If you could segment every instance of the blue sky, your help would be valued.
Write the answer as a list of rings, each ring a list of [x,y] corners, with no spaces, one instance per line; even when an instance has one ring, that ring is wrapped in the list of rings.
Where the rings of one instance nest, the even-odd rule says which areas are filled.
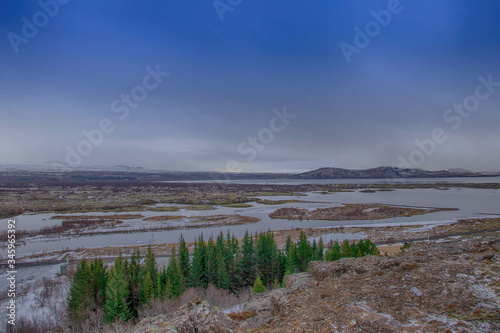
[[[403,159],[415,167],[438,169],[461,167],[477,170],[500,170],[500,112],[500,87],[489,96],[454,129],[459,120],[443,120],[446,111],[475,93],[479,76],[500,82],[500,2],[494,0],[332,1],[242,1],[236,7],[223,0],[218,5],[230,6],[221,19],[212,1],[69,1],[44,0],[3,2],[0,6],[0,116],[0,163],[39,163],[56,160],[84,165],[128,165],[171,170],[226,170],[229,161],[236,161],[240,171],[306,170],[324,166],[362,168],[384,165],[400,166]],[[112,102],[141,85],[149,69],[158,66],[169,75],[122,120],[111,108]],[[370,38],[370,43],[352,56],[349,64],[339,45],[345,42],[355,47],[355,26],[366,32],[366,25],[375,20],[371,12],[387,11],[392,6],[398,10],[387,25]],[[43,6],[53,11],[55,3],[59,12],[41,23],[35,36],[25,37],[22,31],[26,21],[43,20]],[[269,137],[269,127],[275,112],[284,108],[295,117]],[[103,118],[111,121],[114,129],[89,145],[83,132],[98,129]],[[419,146],[415,141],[429,143],[434,129],[443,129],[447,140]],[[27,42],[13,46],[13,34]],[[67,156],[71,150],[80,156],[78,161]],[[258,146],[251,144],[250,136],[257,138]],[[84,155],[77,148],[91,147]]]

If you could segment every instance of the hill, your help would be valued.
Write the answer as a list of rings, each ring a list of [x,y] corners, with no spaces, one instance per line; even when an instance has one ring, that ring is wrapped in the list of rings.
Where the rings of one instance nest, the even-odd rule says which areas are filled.
[[[406,169],[394,167],[379,167],[375,168],[365,169],[360,170],[336,168],[322,168],[290,176],[293,179],[356,179],[389,178],[436,178],[459,177],[474,177],[481,176],[480,174],[471,172],[454,172],[445,170],[435,171],[431,171],[420,169]]]

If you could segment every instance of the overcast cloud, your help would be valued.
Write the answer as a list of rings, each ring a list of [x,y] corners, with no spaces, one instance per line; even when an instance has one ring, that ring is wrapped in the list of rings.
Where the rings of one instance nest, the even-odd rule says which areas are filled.
[[[236,161],[242,171],[298,171],[324,167],[369,168],[383,165],[400,166],[401,157],[414,160],[413,166],[429,169],[466,168],[478,171],[500,170],[500,87],[494,87],[487,98],[481,100],[476,110],[454,121],[444,119],[446,111],[475,93],[481,77],[500,83],[500,1],[490,0],[360,1],[244,1],[233,10],[223,13],[223,22],[210,1],[70,1],[63,5],[53,0],[40,0],[51,11],[57,3],[58,11],[28,39],[23,34],[24,17],[32,23],[36,13],[43,10],[39,1],[3,1],[0,5],[0,99],[0,163],[37,163],[68,160],[68,146],[78,153],[78,145],[88,138],[81,132],[99,129],[103,134],[77,164],[84,165],[126,165],[173,170],[226,170],[229,161]],[[355,47],[355,26],[365,30],[366,24],[375,20],[371,13],[386,10],[392,5],[399,10],[368,44],[348,57],[341,51],[341,42]],[[441,129],[446,139],[435,143],[431,153],[419,161],[415,140],[427,143],[435,129]],[[147,93],[133,107],[122,100],[122,94]],[[285,108],[294,118],[271,122],[276,115],[272,110]],[[145,68],[157,69],[170,74],[159,79]],[[118,99],[129,111],[117,111],[111,104]],[[100,129],[103,119],[109,119],[107,134]],[[251,137],[257,138],[259,147],[251,145]],[[257,155],[248,152],[252,146]]]

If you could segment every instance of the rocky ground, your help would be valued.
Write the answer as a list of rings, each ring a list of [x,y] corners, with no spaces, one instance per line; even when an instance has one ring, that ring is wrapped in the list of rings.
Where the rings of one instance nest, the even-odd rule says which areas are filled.
[[[217,308],[212,306],[205,301],[202,302],[197,298],[181,307],[178,311],[171,315],[162,315],[144,319],[127,333],[178,333],[182,332],[191,333],[226,333],[233,332],[233,328],[236,326],[236,322],[234,321]]]
[[[459,239],[450,239],[434,243],[415,243],[406,251],[393,256],[369,256],[361,258],[349,258],[334,262],[310,262],[308,273],[294,274],[286,277],[286,288],[275,290],[252,296],[246,304],[227,316],[204,302],[197,301],[189,303],[171,317],[166,316],[144,319],[132,332],[294,332],[500,332],[500,235],[496,232],[479,236],[475,235]],[[414,286],[423,293],[421,308],[416,294],[411,290]]]
[[[500,330],[500,238],[497,236],[470,240],[457,240],[429,245],[425,244],[414,245],[404,253],[392,257],[372,256],[356,259],[346,259],[331,263],[312,262],[309,267],[309,272],[288,277],[286,281],[287,288],[276,292],[270,297],[271,316],[266,322],[268,332],[408,332],[492,332]],[[421,306],[411,287],[415,287],[423,293]]]

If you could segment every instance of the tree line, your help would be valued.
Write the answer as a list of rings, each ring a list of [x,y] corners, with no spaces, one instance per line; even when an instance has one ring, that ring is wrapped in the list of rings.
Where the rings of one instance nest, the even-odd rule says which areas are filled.
[[[260,286],[256,290],[263,291],[261,286],[279,288],[286,275],[307,270],[309,261],[332,261],[347,257],[359,257],[370,254],[379,254],[378,249],[369,239],[351,243],[347,239],[341,243],[330,241],[325,248],[322,238],[310,242],[302,231],[296,243],[288,238],[284,249],[279,249],[273,233],[267,232],[251,235],[247,231],[241,242],[228,232],[226,236],[221,233],[215,239],[211,236],[206,242],[201,234],[195,241],[191,252],[181,234],[178,246],[173,251],[167,267],[158,267],[154,252],[148,247],[145,257],[141,258],[140,251],[135,252],[129,260],[124,259],[121,255],[115,260],[114,265],[108,268],[99,257],[92,261],[82,260],[78,265],[74,274],[67,301],[69,322],[76,326],[97,311],[103,311],[105,323],[120,320],[125,322],[137,316],[137,312],[140,307],[148,306],[153,299],[175,298],[181,295],[186,288],[202,288],[212,285],[235,293],[256,283]]]

